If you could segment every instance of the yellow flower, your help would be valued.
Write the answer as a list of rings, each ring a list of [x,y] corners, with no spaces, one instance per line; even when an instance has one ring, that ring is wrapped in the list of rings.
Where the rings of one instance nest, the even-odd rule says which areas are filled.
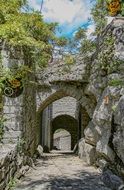
[[[110,14],[112,16],[116,16],[117,14],[121,9],[121,5],[120,0],[112,0],[111,3],[108,4],[109,15]]]
[[[9,81],[12,86],[12,88],[16,88],[21,86],[21,84],[19,80],[15,79],[10,81]]]

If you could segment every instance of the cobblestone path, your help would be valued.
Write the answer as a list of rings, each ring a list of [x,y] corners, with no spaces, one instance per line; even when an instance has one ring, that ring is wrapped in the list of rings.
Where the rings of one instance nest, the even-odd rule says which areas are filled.
[[[110,190],[104,186],[100,180],[100,174],[98,170],[93,167],[87,165],[75,155],[69,154],[46,154],[43,159],[38,159],[35,168],[30,170],[26,175],[19,183],[15,189],[16,190],[71,190]]]

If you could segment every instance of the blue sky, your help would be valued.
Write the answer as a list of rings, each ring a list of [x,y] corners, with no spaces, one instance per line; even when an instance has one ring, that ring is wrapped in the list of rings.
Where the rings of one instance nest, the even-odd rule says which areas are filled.
[[[92,5],[91,0],[71,0],[73,1],[67,0],[44,0],[43,8],[42,9],[42,13],[44,17],[45,21],[52,22],[58,22],[60,27],[61,33],[60,35],[68,36],[69,37],[73,35],[80,26],[88,29],[87,34],[89,38],[91,34],[94,30],[94,27],[95,29],[93,22],[88,18],[91,18],[90,12]],[[35,9],[38,10],[40,10],[40,8],[42,0],[29,0],[29,5]]]

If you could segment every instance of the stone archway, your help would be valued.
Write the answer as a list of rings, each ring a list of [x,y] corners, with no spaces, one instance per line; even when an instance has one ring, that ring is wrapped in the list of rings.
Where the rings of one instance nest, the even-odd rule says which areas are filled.
[[[94,95],[92,93],[88,94],[86,93],[85,95],[84,91],[86,87],[85,85],[78,86],[74,85],[70,84],[72,85],[63,82],[62,84],[61,82],[55,85],[52,85],[47,88],[40,90],[37,91],[36,103],[37,107],[37,113],[42,111],[49,105],[53,102],[61,98],[68,96],[75,98],[81,105],[82,107],[86,107],[85,108],[88,113],[90,117],[92,117],[94,110],[96,106],[96,99]]]
[[[71,135],[71,149],[73,150],[74,147],[78,140],[79,129],[78,128],[78,121],[74,118],[68,115],[62,115],[58,116],[51,121],[51,146],[53,146],[53,135],[56,130],[60,129],[60,128],[68,131]]]
[[[77,122],[78,124],[78,111],[79,111],[77,105],[77,100],[69,96],[66,96],[66,97],[58,99],[58,100],[53,102],[53,103],[49,105],[40,113],[38,113],[39,119],[38,117],[39,123],[38,122],[39,128],[39,133],[36,134],[40,136],[37,138],[40,138],[40,143],[43,147],[47,147],[49,151],[51,148],[52,150],[51,140],[52,136],[51,135],[51,128],[52,122],[57,116],[66,115],[67,115],[77,120]],[[79,125],[77,124],[78,128],[77,131],[79,135]],[[42,135],[39,135],[40,134]]]
[[[41,117],[41,113],[50,105],[57,100],[59,100],[62,98],[70,96],[71,97],[77,100],[77,101],[79,105],[79,113],[77,114],[77,118],[76,118],[78,122],[78,131],[80,130],[80,132],[78,135],[81,139],[84,135],[84,129],[87,127],[88,123],[92,118],[96,104],[95,97],[91,94],[84,94],[84,89],[80,86],[71,85],[67,84],[60,83],[58,84],[49,86],[49,88],[44,90],[40,91],[37,92],[37,127],[36,136],[35,141],[36,139],[36,145],[38,145],[40,141],[41,135],[40,137],[41,129],[41,122],[40,124]],[[53,119],[49,119],[49,123],[51,123],[51,120]],[[49,138],[50,140],[51,136],[49,133]],[[50,128],[49,126],[49,130],[50,132]],[[50,144],[49,142],[49,146],[50,148]],[[86,121],[85,123],[83,122]]]

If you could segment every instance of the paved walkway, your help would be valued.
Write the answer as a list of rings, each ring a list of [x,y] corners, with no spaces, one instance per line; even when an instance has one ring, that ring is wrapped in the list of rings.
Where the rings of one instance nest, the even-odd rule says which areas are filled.
[[[98,170],[93,167],[89,166],[88,166],[81,160],[76,156],[71,154],[57,154],[53,153],[55,154],[45,154],[45,157],[42,159],[38,159],[35,168],[30,170],[26,175],[24,179],[22,179],[15,189],[16,190],[71,190],[110,190],[107,188],[101,183],[100,178],[100,174]]]

